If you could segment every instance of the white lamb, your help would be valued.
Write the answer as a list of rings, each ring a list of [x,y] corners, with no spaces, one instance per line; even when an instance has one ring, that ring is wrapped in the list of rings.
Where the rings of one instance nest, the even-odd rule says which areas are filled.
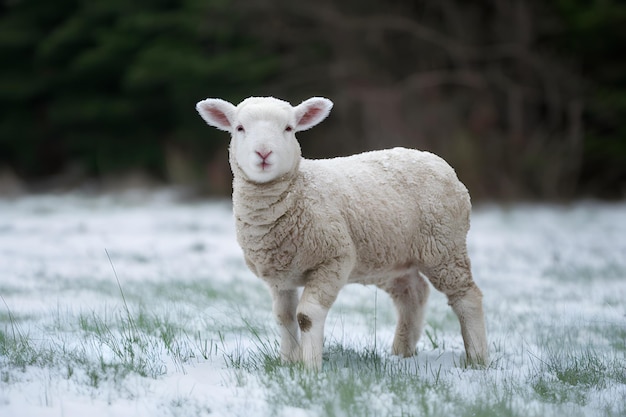
[[[303,159],[295,132],[311,128],[327,117],[333,104],[326,98],[311,98],[294,107],[284,101],[269,97],[250,97],[237,106],[220,99],[208,99],[198,102],[196,109],[208,124],[231,133],[230,162],[233,174],[233,203],[238,241],[251,271],[267,283],[273,298],[273,309],[281,329],[281,356],[286,361],[302,361],[310,368],[321,369],[325,319],[341,288],[348,283],[374,284],[390,294],[398,313],[398,322],[392,347],[393,355],[413,356],[423,325],[423,314],[430,288],[422,276],[427,277],[436,289],[445,293],[460,322],[467,360],[472,363],[485,364],[488,353],[482,306],[482,293],[473,281],[466,246],[471,205],[468,192],[446,161],[431,153],[401,148],[363,153],[348,157],[323,160]],[[299,287],[304,287],[301,297],[297,296]]]

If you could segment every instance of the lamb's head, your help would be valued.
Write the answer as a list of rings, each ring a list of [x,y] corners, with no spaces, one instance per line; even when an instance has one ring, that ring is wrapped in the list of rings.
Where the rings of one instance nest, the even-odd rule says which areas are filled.
[[[300,147],[294,133],[311,128],[327,117],[333,105],[330,100],[318,97],[311,98],[294,107],[287,102],[270,97],[249,97],[236,106],[222,99],[207,99],[197,103],[196,109],[208,124],[231,133],[230,160],[234,172],[242,171],[249,181],[260,183],[266,183],[281,177],[297,168],[301,157]]]

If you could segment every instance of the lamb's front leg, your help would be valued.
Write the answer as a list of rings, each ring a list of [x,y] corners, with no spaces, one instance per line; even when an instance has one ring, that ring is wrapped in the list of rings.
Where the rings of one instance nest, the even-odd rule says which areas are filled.
[[[308,369],[322,370],[322,356],[324,333],[324,325],[329,310],[345,282],[347,275],[339,263],[335,261],[330,265],[319,269],[311,273],[297,308],[297,319],[301,334],[302,360]]]
[[[283,290],[272,289],[273,307],[273,312],[277,319],[280,329],[281,338],[280,347],[281,359],[285,362],[293,363],[300,360],[299,331],[296,319],[296,311],[298,304],[298,293],[297,289]]]
[[[320,304],[316,297],[309,295],[311,291],[304,290],[302,299],[298,308],[297,318],[298,324],[301,330],[301,348],[302,360],[305,366],[310,369],[321,370],[322,366],[322,356],[324,332],[324,325],[329,309],[330,308]]]

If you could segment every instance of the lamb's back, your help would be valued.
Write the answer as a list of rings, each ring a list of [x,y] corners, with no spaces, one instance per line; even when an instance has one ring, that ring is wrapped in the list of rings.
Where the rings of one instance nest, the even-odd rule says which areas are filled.
[[[466,188],[458,179],[454,170],[441,158],[429,152],[403,148],[396,148],[387,150],[373,151],[345,157],[313,160],[303,159],[300,169],[304,177],[305,187],[321,193],[323,198],[332,195],[332,201],[337,199],[345,205],[353,206],[358,203],[364,203],[377,217],[379,205],[384,209],[388,208],[386,204],[399,205],[399,213],[404,213],[403,207],[413,213],[417,207],[421,211],[429,211],[433,206],[467,204],[469,209],[469,196]]]
[[[300,167],[303,177],[304,190],[320,213],[329,218],[337,216],[344,218],[357,248],[358,262],[364,270],[378,269],[388,264],[402,264],[414,258],[425,240],[434,237],[439,240],[464,241],[469,225],[469,214],[471,206],[467,189],[458,179],[453,169],[442,159],[432,153],[402,148],[368,152],[347,157],[319,160],[303,160]]]

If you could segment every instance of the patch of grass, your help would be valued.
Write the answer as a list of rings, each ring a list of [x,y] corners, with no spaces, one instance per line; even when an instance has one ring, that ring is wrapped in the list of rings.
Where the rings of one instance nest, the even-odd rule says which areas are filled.
[[[603,322],[593,324],[589,329],[595,333],[600,340],[605,340],[608,345],[616,352],[621,352],[626,358],[626,323]]]
[[[437,329],[432,327],[426,327],[423,332],[423,336],[428,340],[433,350],[440,349],[445,350],[445,339],[441,338]]]
[[[405,415],[447,415],[448,405],[439,399],[452,397],[451,384],[440,378],[437,371],[422,369],[418,371],[413,360],[403,360],[381,355],[371,348],[355,349],[333,344],[326,349],[324,368],[323,372],[310,371],[297,364],[280,367],[269,373],[262,372],[257,376],[266,389],[268,403],[273,407],[271,415],[279,415],[286,407],[295,407],[316,411],[319,415],[332,416],[356,415],[361,416]],[[432,400],[436,394],[438,401]]]
[[[583,406],[587,404],[589,393],[596,390],[603,390],[616,384],[626,384],[626,360],[602,355],[591,349],[587,349],[583,351],[549,351],[541,358],[536,358],[538,363],[534,375],[530,377],[533,389],[546,403],[561,403],[571,402]]]
[[[464,368],[456,357],[447,355],[442,359],[428,352],[419,353],[416,358],[402,359],[383,354],[370,344],[346,344],[331,340],[325,344],[323,372],[311,372],[299,364],[281,364],[278,345],[267,327],[247,321],[246,339],[253,341],[247,350],[240,342],[233,351],[224,354],[227,367],[232,370],[237,387],[261,384],[271,415],[279,415],[293,408],[304,409],[318,415],[331,416],[348,415],[371,416],[393,415],[410,416],[416,415],[425,416],[455,415],[462,416],[504,416],[521,417],[555,415],[584,416],[591,410],[596,410],[607,416],[619,415],[620,404],[609,404],[602,412],[592,400],[597,401],[597,392],[626,384],[624,359],[601,350],[579,350],[580,335],[574,334],[569,338],[559,339],[561,349],[556,349],[559,334],[553,334],[552,342],[540,346],[541,354],[530,357],[532,365],[516,370],[522,360],[517,355],[528,355],[528,351],[523,349],[510,353],[502,342],[495,346],[497,360],[487,369]],[[429,341],[435,351],[443,343],[442,338],[433,329]]]
[[[250,373],[257,372],[272,373],[282,365],[279,350],[279,344],[276,338],[269,338],[267,327],[253,324],[252,320],[243,318],[245,338],[251,338],[252,344],[252,348],[248,349],[243,348],[238,342],[235,351],[228,351],[223,333],[219,332],[221,341],[223,356],[228,367],[240,371],[244,371]]]
[[[134,315],[125,303],[123,310],[110,313],[82,313],[76,316],[58,309],[50,315],[51,323],[43,326],[34,335],[16,320],[5,303],[7,321],[0,330],[0,363],[5,368],[0,376],[3,381],[8,382],[15,378],[16,372],[23,372],[30,366],[57,370],[65,379],[81,380],[88,387],[97,388],[106,380],[118,381],[133,373],[143,377],[156,378],[166,373],[168,364],[172,364],[177,370],[185,372],[184,365],[197,358],[207,359],[218,353],[216,342],[199,332],[188,332],[166,314],[162,315],[147,312],[142,308]]]
[[[200,331],[191,332],[182,325],[183,321],[178,318],[174,319],[167,313],[161,315],[149,312],[143,308],[135,314],[131,314],[130,309],[123,313],[118,312],[111,317],[99,315],[93,313],[89,315],[81,314],[78,319],[80,329],[83,334],[82,340],[95,346],[102,346],[101,351],[98,356],[108,358],[108,362],[123,367],[127,373],[133,372],[146,377],[156,378],[166,373],[169,362],[179,371],[185,373],[185,365],[194,360],[207,359],[218,354],[218,345],[216,341],[206,336]]]
[[[458,407],[460,410],[460,414],[456,414],[464,417],[501,417],[505,416],[512,417],[525,417],[533,414],[516,409],[509,399],[511,398],[506,398],[493,401],[481,398],[468,405],[466,408]]]
[[[113,324],[93,313],[90,317],[85,317],[80,320],[83,324],[84,329],[90,329],[83,334],[83,340],[88,343],[92,343],[99,350],[98,355],[102,361],[113,366],[121,366],[127,373],[134,372],[145,377],[155,378],[166,373],[166,368],[161,353],[160,346],[157,340],[139,329],[135,320],[131,315],[119,314]]]
[[[37,365],[38,366],[45,366],[51,362],[51,357],[52,353],[44,347],[38,346],[29,335],[14,325],[8,329],[0,330],[0,363],[4,363],[8,368],[16,368],[24,371],[27,366]]]
[[[0,329],[0,363],[5,362],[7,366],[17,368],[23,371],[29,366],[35,365],[44,366],[51,361],[51,352],[40,344],[36,344],[26,331],[24,331],[9,308],[4,298],[0,297],[6,309],[5,315],[8,320],[5,325],[4,329]],[[8,380],[9,378],[9,372],[3,374],[2,378]]]
[[[441,369],[423,369],[425,376],[418,372],[414,362],[380,355],[372,346],[356,349],[332,342],[324,351],[324,368],[322,372],[309,371],[301,364],[281,364],[278,343],[272,340],[265,327],[247,322],[250,336],[253,341],[251,349],[243,349],[239,343],[233,351],[224,353],[225,362],[234,372],[234,381],[237,386],[242,387],[254,380],[259,382],[264,388],[270,408],[270,415],[280,415],[284,409],[295,407],[315,411],[320,415],[329,416],[348,415],[371,416],[388,415],[401,409],[401,415],[422,415],[421,411],[427,411],[426,415],[442,415],[446,407],[432,402],[433,390],[437,391],[438,397],[450,391],[450,385],[440,378]]]
[[[201,405],[192,395],[178,395],[169,402],[166,407],[172,417],[204,416],[208,416],[212,414],[211,408]]]

